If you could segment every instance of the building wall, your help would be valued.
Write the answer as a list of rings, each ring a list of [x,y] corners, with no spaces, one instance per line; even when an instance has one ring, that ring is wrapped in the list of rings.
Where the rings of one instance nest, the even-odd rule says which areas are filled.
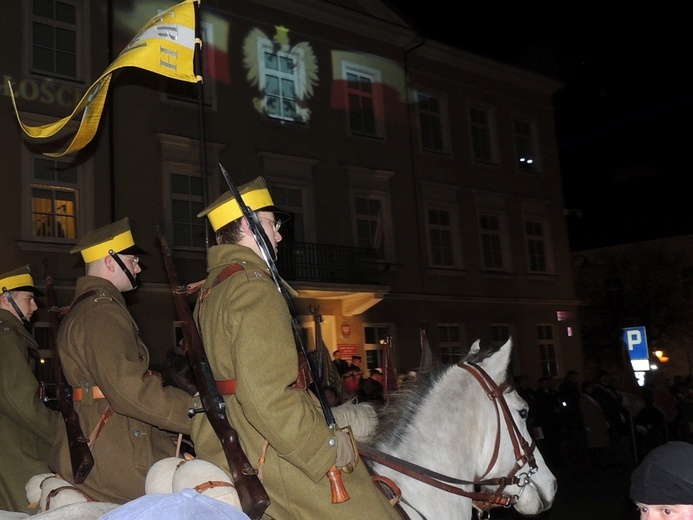
[[[389,198],[387,253],[380,265],[380,279],[377,287],[289,280],[302,295],[296,302],[297,312],[310,325],[312,307],[318,306],[331,330],[323,331],[330,348],[348,344],[364,351],[364,325],[388,325],[394,338],[399,372],[417,368],[420,356],[419,328],[425,325],[434,353],[440,353],[438,324],[460,324],[462,352],[477,338],[491,342],[491,324],[508,324],[515,342],[514,371],[537,378],[542,374],[536,325],[553,326],[558,378],[570,369],[582,370],[577,310],[566,231],[551,95],[561,86],[551,80],[424,39],[380,2],[325,3],[312,0],[284,2],[206,0],[202,5],[203,20],[214,28],[215,76],[205,78],[204,90],[214,92],[214,104],[201,115],[196,103],[176,101],[169,94],[181,84],[133,67],[115,71],[97,136],[77,157],[84,166],[79,233],[128,215],[139,245],[147,251],[141,289],[127,297],[155,361],[160,361],[173,342],[172,322],[175,318],[156,236],[156,223],[172,233],[170,180],[165,161],[200,169],[199,143],[205,141],[207,201],[212,200],[227,188],[216,164],[223,163],[238,185],[264,174],[271,184],[287,186],[306,184],[305,241],[346,246],[356,246],[351,190],[367,178],[365,191],[386,192]],[[0,144],[4,165],[0,172],[5,202],[0,208],[3,223],[23,220],[22,228],[5,225],[0,236],[4,269],[29,262],[36,271],[47,257],[64,305],[68,303],[75,279],[83,272],[79,259],[67,254],[75,241],[32,239],[30,186],[21,179],[27,168],[27,151],[36,145],[22,136],[4,85],[0,123],[5,138]],[[61,86],[76,101],[158,8],[171,7],[165,1],[113,2],[113,43],[109,46],[107,2],[83,9],[88,19],[86,69],[80,81],[50,80],[29,68],[27,38],[29,12],[22,2],[14,4],[0,22],[5,34],[22,27],[21,45],[3,46],[2,75],[16,83]],[[259,89],[248,80],[246,36],[257,28],[273,39],[279,25],[288,28],[289,48],[306,42],[319,68],[305,106],[310,110],[307,122],[280,121],[256,110]],[[339,60],[345,57],[382,76],[375,86],[384,101],[376,119],[383,132],[380,138],[351,135]],[[426,201],[441,196],[454,210],[458,264],[448,268],[430,267]],[[478,223],[478,209],[489,200],[499,201],[507,226],[507,266],[498,272],[483,269]],[[523,216],[538,209],[545,213],[551,267],[543,274],[528,273]],[[418,90],[440,96],[444,152],[424,151],[420,145],[419,112],[412,96]],[[469,106],[481,106],[494,116],[494,160],[485,164],[473,160]],[[530,173],[519,170],[512,123],[515,116],[530,120],[539,168]],[[205,276],[205,250],[199,248],[175,248],[181,280],[194,281]],[[45,116],[48,121],[67,115],[73,107],[19,97],[18,105],[23,117]],[[345,294],[370,296],[373,302],[352,308]],[[558,323],[557,311],[566,311],[573,319]],[[351,327],[347,338],[341,332],[345,322]]]

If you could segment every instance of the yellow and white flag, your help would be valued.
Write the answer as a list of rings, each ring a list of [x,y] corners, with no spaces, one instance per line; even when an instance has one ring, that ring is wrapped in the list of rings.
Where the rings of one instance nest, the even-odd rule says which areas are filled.
[[[81,122],[73,140],[65,151],[58,153],[45,153],[49,156],[59,157],[76,152],[88,144],[94,136],[97,130],[110,83],[112,73],[117,69],[130,66],[141,68],[168,77],[188,82],[200,82],[203,78],[194,74],[194,56],[196,45],[201,44],[195,37],[195,3],[199,4],[200,0],[186,0],[152,18],[129,43],[116,59],[91,86],[70,115],[56,122],[34,127],[23,124],[20,118],[14,95],[10,84],[10,93],[19,124],[28,136],[39,139],[52,137],[65,127],[74,116],[83,110]]]

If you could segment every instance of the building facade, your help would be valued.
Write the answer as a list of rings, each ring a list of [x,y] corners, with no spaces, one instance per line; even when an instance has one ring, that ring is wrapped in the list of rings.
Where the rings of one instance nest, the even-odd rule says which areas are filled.
[[[10,83],[21,122],[39,126],[70,115],[84,94],[150,18],[174,5],[160,0],[22,0],[6,7],[2,20],[1,153],[4,160],[0,170],[3,265],[7,270],[28,262],[39,286],[50,268],[62,306],[70,303],[76,278],[84,272],[80,259],[67,253],[87,230],[129,216],[138,245],[147,251],[139,290],[126,296],[155,362],[164,360],[167,349],[175,349],[179,331],[157,237],[158,224],[173,247],[181,279],[190,282],[203,279],[211,232],[195,214],[228,188],[220,172],[220,162],[239,186],[261,174],[271,187],[275,202],[293,216],[282,228],[278,269],[300,295],[294,301],[309,344],[314,344],[316,313],[322,316],[322,336],[328,348],[361,355],[368,369],[379,365],[383,340],[390,338],[392,359],[400,374],[419,367],[423,329],[436,357],[446,363],[458,361],[477,337],[490,344],[514,339],[513,373],[561,377],[570,369],[582,370],[582,355],[551,97],[561,86],[556,81],[425,39],[397,13],[378,1],[258,0],[205,0],[200,7],[202,84],[174,80],[133,66],[114,71],[99,126],[93,140],[78,153],[55,157],[72,141],[81,113],[56,137],[30,140],[21,129],[10,97]],[[46,318],[42,308],[34,332],[43,336]]]

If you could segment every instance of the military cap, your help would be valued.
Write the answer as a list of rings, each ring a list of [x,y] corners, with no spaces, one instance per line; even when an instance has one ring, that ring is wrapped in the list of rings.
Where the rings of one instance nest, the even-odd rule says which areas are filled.
[[[207,217],[215,232],[222,227],[243,216],[242,210],[236,201],[231,191],[227,191],[218,198],[210,205],[198,214],[197,217]],[[289,215],[275,206],[263,176],[257,178],[239,187],[238,191],[246,205],[255,211],[268,211],[285,215],[288,219]]]
[[[0,275],[0,291],[26,291],[33,292],[38,295],[43,295],[34,285],[34,282],[31,274],[29,265],[25,265],[17,269]]]
[[[135,245],[134,239],[129,224],[129,219],[126,217],[115,222],[89,232],[82,239],[69,253],[80,252],[85,262],[90,263],[108,256],[111,250],[120,254],[141,254],[145,252]]]

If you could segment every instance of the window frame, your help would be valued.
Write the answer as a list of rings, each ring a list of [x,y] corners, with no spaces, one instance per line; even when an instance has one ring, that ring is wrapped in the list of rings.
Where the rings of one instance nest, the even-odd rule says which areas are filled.
[[[558,377],[559,373],[559,361],[558,348],[555,328],[553,324],[549,323],[540,323],[536,325],[537,337],[537,345],[539,352],[540,367],[542,376]],[[550,337],[543,337],[547,335],[541,332],[550,331]]]
[[[353,243],[355,247],[361,247],[359,244],[356,199],[361,198],[378,201],[380,205],[383,242],[382,247],[383,257],[378,256],[378,261],[388,263],[395,262],[396,254],[390,190],[389,180],[394,174],[393,172],[378,170],[370,170],[358,167],[347,167],[350,182],[349,195]]]
[[[538,124],[535,118],[520,116],[515,116],[512,120],[513,143],[515,154],[515,163],[519,171],[523,173],[540,174],[542,170],[541,157],[539,151]],[[521,124],[529,130],[529,134],[523,134],[518,131],[518,124]],[[529,154],[522,155],[523,149],[530,149]],[[528,155],[532,160],[531,164],[524,158]]]
[[[341,66],[341,72],[343,81],[345,86],[344,91],[344,105],[346,108],[346,124],[349,136],[381,140],[385,138],[384,115],[384,103],[382,87],[382,72],[377,69],[347,61],[342,61]],[[352,104],[350,100],[351,94],[361,98],[371,100],[373,108],[373,133],[369,133],[364,130],[361,131],[355,130],[352,124]],[[349,74],[366,77],[369,81],[371,86],[371,94],[367,95],[362,89],[356,90],[351,88],[348,78]]]
[[[450,155],[450,146],[448,108],[447,96],[423,90],[417,90],[412,93],[415,97],[415,104],[418,126],[418,138],[420,151],[437,154]],[[427,117],[432,122],[437,120],[437,128],[440,138],[440,147],[426,146],[424,137],[425,130],[424,117]],[[421,96],[431,99],[435,99],[438,104],[438,112],[422,108]]]
[[[440,357],[441,363],[449,365],[459,363],[469,350],[464,347],[467,345],[466,336],[466,328],[464,324],[460,323],[436,323],[436,331],[438,335],[438,343],[440,351]],[[441,333],[443,330],[448,331],[457,330],[458,340],[456,341],[449,339],[449,335]]]
[[[25,77],[36,79],[52,78],[58,82],[62,82],[74,85],[76,83],[84,84],[91,75],[90,58],[88,50],[90,46],[85,42],[91,42],[90,19],[90,2],[86,0],[58,0],[61,2],[75,6],[76,19],[75,24],[75,76],[64,74],[53,71],[43,70],[34,66],[34,40],[33,23],[35,19],[33,12],[33,0],[24,0],[23,5],[26,31],[24,31],[26,52],[24,56]],[[56,21],[53,26],[64,26],[64,24]],[[49,22],[51,20],[39,17],[39,21]]]
[[[472,162],[485,165],[499,165],[499,160],[498,137],[497,128],[496,113],[493,107],[486,105],[472,103],[468,106],[467,113],[469,124],[469,134]],[[488,148],[488,155],[481,155],[480,153],[477,135],[480,131],[485,134],[484,147]],[[487,121],[483,124],[474,120],[472,111],[477,111],[486,115]]]
[[[422,210],[426,236],[425,236],[428,267],[435,269],[447,269],[462,270],[464,266],[464,259],[462,250],[461,229],[461,222],[459,212],[460,205],[458,200],[460,188],[456,186],[425,181],[420,183],[420,187],[423,197]],[[435,263],[431,237],[432,225],[430,221],[430,210],[446,211],[450,219],[449,229],[451,241],[451,250],[453,257],[452,265]]]

